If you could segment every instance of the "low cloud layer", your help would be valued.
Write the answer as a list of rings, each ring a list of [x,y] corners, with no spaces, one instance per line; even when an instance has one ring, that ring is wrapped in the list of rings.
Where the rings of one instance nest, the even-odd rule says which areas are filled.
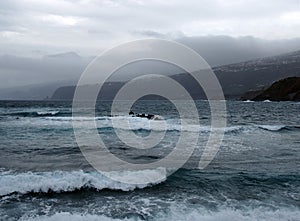
[[[226,35],[235,37],[242,36],[252,36],[265,39],[285,39],[300,37],[300,5],[299,0],[280,0],[276,1],[270,0],[263,1],[255,0],[246,1],[230,0],[205,0],[201,1],[193,0],[184,1],[178,0],[169,1],[113,0],[104,0],[100,1],[94,0],[42,0],[11,0],[7,1],[0,1],[0,53],[31,56],[39,56],[58,52],[73,51],[85,55],[94,55],[119,43],[145,37],[155,37],[171,39],[184,37],[214,35]]]
[[[21,56],[9,55],[0,55],[0,88],[8,88],[34,84],[54,82],[76,82],[88,63],[94,58],[81,56],[74,52],[65,53],[45,56],[37,58],[30,58]],[[235,63],[258,58],[277,55],[284,53],[300,50],[300,38],[287,40],[265,40],[249,37],[234,38],[227,36],[212,36],[208,37],[182,37],[175,40],[184,44],[193,49],[197,52],[213,67],[231,63]],[[163,66],[157,66],[143,63],[145,64],[138,65],[133,69],[122,69],[128,74],[137,73],[141,70],[149,70],[159,73],[165,72],[171,74],[177,70]]]

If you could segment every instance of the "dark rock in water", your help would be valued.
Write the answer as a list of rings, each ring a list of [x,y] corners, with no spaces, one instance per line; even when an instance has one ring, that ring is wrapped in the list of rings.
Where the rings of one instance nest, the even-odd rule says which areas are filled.
[[[258,101],[266,100],[275,101],[300,101],[300,77],[290,77],[278,81],[274,83],[268,88],[254,98],[253,100]]]
[[[154,117],[154,115],[150,114],[148,114],[147,118],[149,119],[153,119]]]
[[[136,114],[132,111],[130,111],[129,114],[130,115],[134,117],[135,116],[136,117],[145,118],[149,119],[149,120],[154,118],[155,115],[151,114],[143,114],[145,113],[141,114]]]
[[[137,117],[140,117],[145,118],[146,117],[145,114],[137,114]]]

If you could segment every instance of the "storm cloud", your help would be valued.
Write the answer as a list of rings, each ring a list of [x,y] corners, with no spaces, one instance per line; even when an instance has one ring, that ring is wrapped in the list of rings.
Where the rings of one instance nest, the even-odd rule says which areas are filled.
[[[145,37],[175,38],[212,35],[226,35],[234,37],[249,36],[266,39],[283,39],[300,37],[300,5],[299,0],[280,0],[276,1],[268,0],[264,1],[254,0],[247,1],[231,0],[204,0],[200,1],[194,0],[183,1],[179,0],[168,1],[112,0],[104,0],[100,1],[92,0],[46,0],[42,1],[36,0],[5,0],[0,2],[0,39],[1,53],[37,56],[68,51],[73,51],[85,55],[94,55],[119,43]]]

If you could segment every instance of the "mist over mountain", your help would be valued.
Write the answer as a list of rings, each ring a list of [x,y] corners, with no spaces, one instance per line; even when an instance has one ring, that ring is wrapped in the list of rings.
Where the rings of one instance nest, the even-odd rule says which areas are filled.
[[[265,87],[267,87],[274,82],[284,78],[297,76],[300,77],[300,51],[296,51],[291,53],[259,59],[213,68],[214,71],[221,84],[226,99],[240,99],[243,94],[250,90],[261,90]],[[182,85],[190,94],[195,99],[206,99],[205,93],[203,91],[196,81],[187,73],[171,74],[170,77]],[[102,87],[98,99],[103,100],[112,100],[118,91],[126,82],[106,82]],[[51,99],[56,100],[72,100],[75,89],[75,86],[59,87],[54,93]],[[97,85],[86,86],[85,90],[89,90],[93,91]],[[151,100],[151,97],[146,98]]]
[[[194,36],[196,37],[185,37],[178,39],[178,42],[184,44],[193,49],[197,52],[213,67],[256,59],[258,58],[262,58],[300,50],[300,38],[289,39],[273,40],[268,40],[257,38],[250,36],[241,37],[235,38],[227,36],[208,36],[200,37]]]
[[[35,58],[20,57],[15,55],[4,55],[0,56],[0,99],[42,99],[52,95],[57,88],[66,85],[74,85],[77,81],[85,68],[94,57],[83,57],[74,52],[66,52]],[[184,44],[198,52],[213,68],[219,66],[272,56],[297,50],[300,50],[300,38],[281,40],[265,40],[252,37],[245,37],[235,38],[227,36],[208,36],[204,37],[182,37],[176,40],[180,43]],[[133,68],[122,68],[123,74],[121,78],[111,79],[113,81],[125,81],[133,77],[138,75],[140,70],[146,69],[159,74],[164,73],[170,75],[175,75],[183,72],[178,68],[164,65],[158,65],[152,66],[150,61],[149,63],[138,64]],[[223,74],[219,76],[222,82],[226,82],[225,86],[230,84],[232,77],[225,71],[221,71]],[[244,78],[243,73],[239,74],[238,78],[249,79],[260,83],[260,79],[253,79],[249,70]],[[278,79],[275,75],[273,79]],[[251,87],[255,84],[250,83]],[[217,72],[221,70],[216,68]]]

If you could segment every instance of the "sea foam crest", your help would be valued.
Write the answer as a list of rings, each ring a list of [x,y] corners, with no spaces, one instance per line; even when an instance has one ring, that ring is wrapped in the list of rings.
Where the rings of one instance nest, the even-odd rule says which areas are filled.
[[[112,180],[101,173],[97,172],[71,171],[72,172],[64,171],[42,172],[27,172],[17,173],[4,171],[0,173],[0,196],[3,196],[14,193],[19,193],[23,194],[33,192],[41,192],[46,193],[50,191],[57,192],[69,192],[83,188],[92,188],[98,190],[107,189],[129,191],[139,188],[144,188],[150,185],[154,185],[158,183],[151,183],[151,177],[164,176],[166,179],[159,181],[161,182],[167,179],[166,178],[166,169],[162,168],[157,168],[159,169],[135,171],[127,171],[113,172],[115,178],[117,172],[121,177],[126,176],[130,178],[138,180],[141,176],[145,176],[149,178],[149,184],[127,184]]]
[[[237,210],[229,208],[223,208],[213,212],[201,209],[188,209],[186,205],[181,205],[181,208],[175,208],[171,206],[169,213],[156,214],[154,221],[155,220],[159,221],[172,220],[185,221],[183,220],[206,221],[251,221],[255,220],[266,221],[299,220],[300,212],[299,210],[284,208],[279,208],[274,211],[263,207],[257,208],[247,208],[247,207],[242,210]],[[74,213],[64,212],[59,212],[49,216],[44,215],[33,217],[27,217],[23,216],[19,221],[63,221],[67,220],[78,221],[108,221],[112,220],[117,221],[129,221],[133,220],[138,221],[143,219],[138,217],[122,218],[116,218],[108,217],[103,215],[89,214]]]
[[[279,131],[286,128],[286,126],[284,125],[258,125],[259,128],[270,131]]]
[[[40,116],[45,116],[50,115],[54,116],[58,114],[60,111],[39,111],[36,113]]]

